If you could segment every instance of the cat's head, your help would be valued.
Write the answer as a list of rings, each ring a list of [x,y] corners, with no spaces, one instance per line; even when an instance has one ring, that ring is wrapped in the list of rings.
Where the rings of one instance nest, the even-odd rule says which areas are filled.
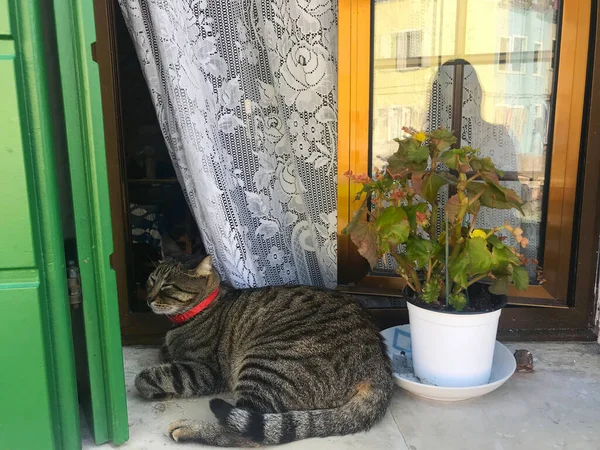
[[[220,284],[220,278],[213,268],[211,256],[185,255],[179,248],[176,243],[166,236],[162,236],[162,249],[163,259],[149,277],[147,281],[147,303],[156,314],[174,315],[183,313],[191,309],[209,295]]]

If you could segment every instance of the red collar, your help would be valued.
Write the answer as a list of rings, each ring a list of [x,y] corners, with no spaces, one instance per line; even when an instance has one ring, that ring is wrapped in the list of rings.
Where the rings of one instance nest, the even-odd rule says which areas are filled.
[[[185,313],[173,315],[167,315],[170,321],[176,324],[180,324],[185,322],[192,318],[208,307],[216,298],[219,292],[219,287],[218,287],[212,292],[203,300],[197,305]]]

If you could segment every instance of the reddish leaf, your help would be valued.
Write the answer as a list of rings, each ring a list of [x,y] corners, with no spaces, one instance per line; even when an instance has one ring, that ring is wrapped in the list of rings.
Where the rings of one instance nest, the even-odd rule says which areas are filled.
[[[412,187],[416,194],[421,195],[422,193],[422,188],[423,180],[422,182],[423,173],[421,172],[413,172],[411,178]]]
[[[377,249],[377,233],[375,224],[372,222],[362,222],[355,225],[350,233],[351,239],[358,248],[358,252],[367,260],[372,268],[375,267],[380,256]]]
[[[445,211],[448,217],[449,223],[453,223],[459,213],[461,206],[457,193],[449,198],[446,204]]]

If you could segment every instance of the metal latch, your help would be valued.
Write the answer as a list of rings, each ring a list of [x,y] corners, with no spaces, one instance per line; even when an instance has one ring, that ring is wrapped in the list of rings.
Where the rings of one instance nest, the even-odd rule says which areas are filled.
[[[74,261],[69,261],[67,268],[67,276],[68,286],[69,302],[72,307],[76,309],[82,303],[82,299],[81,280],[79,267],[75,263]]]

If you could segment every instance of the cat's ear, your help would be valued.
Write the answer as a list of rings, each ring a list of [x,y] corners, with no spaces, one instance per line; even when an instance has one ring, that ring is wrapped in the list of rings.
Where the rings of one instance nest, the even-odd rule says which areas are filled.
[[[213,269],[212,262],[213,264],[213,259],[210,255],[203,258],[203,259],[198,265],[194,271],[195,275],[199,277],[204,277],[208,276],[212,273]]]
[[[175,258],[183,255],[184,254],[181,250],[177,244],[172,238],[167,235],[161,235],[161,250],[163,259],[170,257],[171,258]]]

